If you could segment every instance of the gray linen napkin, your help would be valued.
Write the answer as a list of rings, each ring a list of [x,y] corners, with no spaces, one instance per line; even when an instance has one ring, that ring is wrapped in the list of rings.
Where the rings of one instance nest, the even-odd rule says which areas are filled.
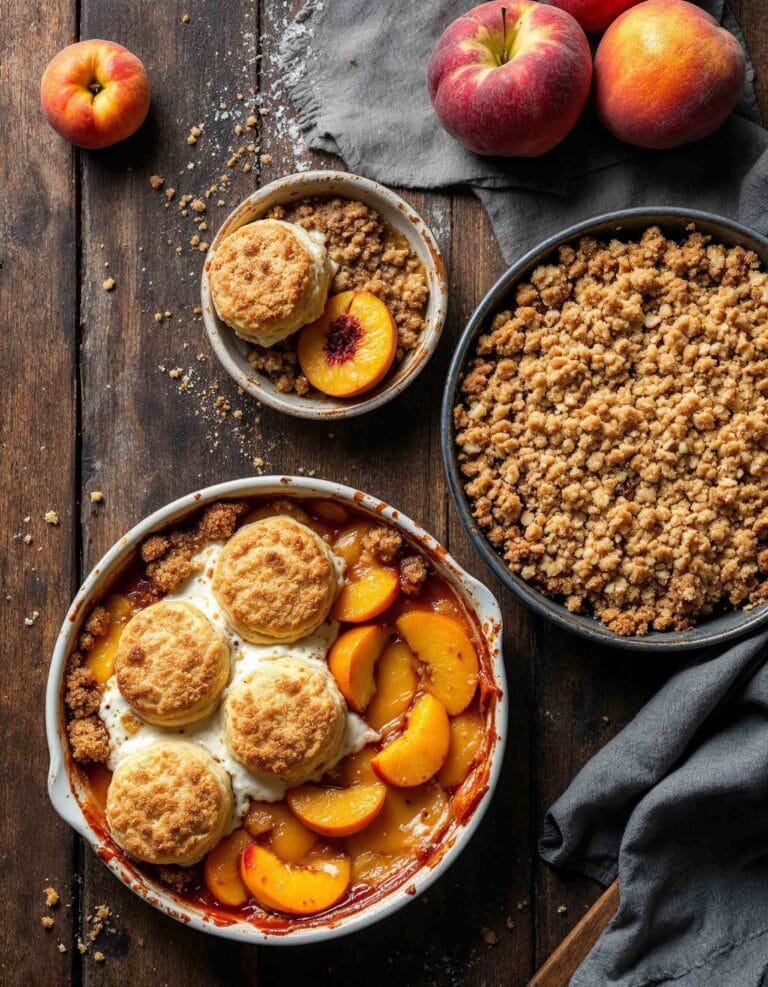
[[[591,875],[607,885],[619,874],[621,903],[613,920],[572,979],[572,987],[609,984],[624,987],[673,983],[679,987],[705,984],[750,987],[765,984],[768,965],[768,636],[762,633],[675,675],[623,731],[586,765],[547,815],[539,848],[545,861]]]
[[[483,202],[505,258],[510,261],[568,225],[612,209],[641,205],[676,205],[702,208],[733,217],[768,234],[768,134],[760,125],[751,64],[744,94],[737,112],[713,137],[677,150],[656,153],[633,148],[612,138],[588,112],[567,139],[547,155],[531,160],[490,159],[472,155],[441,129],[426,94],[425,66],[439,33],[461,12],[474,4],[452,0],[308,0],[294,23],[289,26],[280,47],[282,78],[297,108],[300,126],[310,147],[339,154],[351,170],[395,186],[434,188],[460,184],[471,186]],[[721,0],[702,0],[699,4],[721,20],[743,41],[738,25]]]

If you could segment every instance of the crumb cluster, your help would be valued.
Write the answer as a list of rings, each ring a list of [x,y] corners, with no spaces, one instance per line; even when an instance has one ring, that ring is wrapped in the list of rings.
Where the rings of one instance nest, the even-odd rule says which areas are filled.
[[[324,233],[330,258],[338,267],[330,288],[331,295],[350,290],[364,291],[374,294],[386,304],[397,326],[398,338],[395,366],[416,346],[425,328],[425,310],[429,292],[426,273],[422,264],[405,238],[389,227],[377,212],[358,201],[335,198],[316,197],[302,200],[289,206],[274,206],[267,217],[297,224],[305,229]],[[285,393],[307,394],[311,387],[298,366],[295,336],[268,348],[253,346],[248,359],[254,369],[268,376],[278,391]]]
[[[247,504],[243,502],[219,502],[207,507],[193,529],[175,530],[166,535],[152,535],[143,544],[140,551],[141,559],[146,565],[146,573],[154,589],[161,593],[172,592],[183,584],[196,570],[192,559],[208,542],[229,539],[236,529],[239,520],[247,510]]]
[[[693,230],[678,244],[653,226],[638,241],[601,243],[589,237],[560,249],[556,263],[540,265],[516,293],[516,309],[499,313],[479,342],[464,378],[454,416],[460,464],[474,516],[511,570],[563,601],[570,611],[593,614],[620,635],[644,634],[649,630],[684,630],[720,606],[750,606],[768,598],[768,275],[753,252],[716,243]]]
[[[407,596],[417,596],[429,574],[428,565],[420,555],[402,555],[405,542],[399,532],[384,526],[375,526],[367,532],[362,541],[363,549],[381,564],[390,565],[401,555],[397,563],[401,590]]]

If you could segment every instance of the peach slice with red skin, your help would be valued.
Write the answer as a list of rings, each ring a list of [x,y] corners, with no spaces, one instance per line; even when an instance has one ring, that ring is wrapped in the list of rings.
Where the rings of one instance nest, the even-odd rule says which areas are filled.
[[[426,687],[442,703],[449,715],[453,716],[459,714],[469,705],[476,691],[478,680],[478,659],[476,650],[461,624],[456,620],[443,614],[424,611],[412,611],[400,616],[395,623],[398,630],[418,659],[426,665],[428,673]]]
[[[206,857],[203,866],[203,875],[206,886],[215,899],[222,905],[233,907],[239,907],[245,904],[250,895],[240,876],[239,865],[241,854],[251,842],[250,834],[245,829],[239,829],[222,839]]]
[[[386,305],[376,296],[368,292],[346,291],[330,297],[322,316],[301,330],[298,338],[297,353],[302,371],[313,387],[330,396],[343,398],[356,396],[369,390],[382,380],[392,365],[397,347],[397,327]]]
[[[442,703],[429,692],[418,698],[410,713],[405,730],[399,737],[388,744],[372,759],[371,766],[376,774],[382,781],[400,787],[412,787],[422,784],[431,778],[440,770],[448,754],[451,734],[448,716]]]
[[[468,775],[476,760],[480,749],[484,733],[484,720],[478,711],[470,710],[462,713],[450,720],[451,739],[447,758],[437,775],[437,780],[443,788],[450,789],[462,783]]]
[[[374,667],[382,651],[390,632],[388,628],[380,625],[364,625],[347,631],[340,635],[334,643],[328,655],[328,666],[349,706],[360,714],[364,712],[375,692]]]
[[[396,720],[408,709],[418,688],[418,678],[413,655],[405,642],[396,641],[385,648],[376,664],[375,677],[376,690],[366,710],[366,720],[371,728],[377,731]]]
[[[320,854],[314,859],[303,864],[293,864],[283,861],[274,853],[264,847],[251,843],[245,850],[240,859],[240,875],[247,889],[260,905],[266,909],[292,915],[312,915],[326,910],[339,902],[345,894],[350,883],[351,869],[349,858],[345,855],[337,853]]]
[[[383,807],[387,789],[382,783],[374,782],[346,788],[334,788],[312,784],[303,785],[288,792],[286,797],[292,811],[306,827],[321,835],[333,838],[345,837],[365,829],[377,816]]]
[[[335,601],[331,614],[335,619],[342,622],[361,623],[374,619],[386,610],[397,598],[400,588],[399,577],[395,570],[376,565],[370,565],[358,570],[353,570],[349,577],[345,582]]]

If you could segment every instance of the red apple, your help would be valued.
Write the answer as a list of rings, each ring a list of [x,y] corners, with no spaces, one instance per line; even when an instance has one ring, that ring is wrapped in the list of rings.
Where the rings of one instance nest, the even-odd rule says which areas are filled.
[[[109,41],[93,39],[70,45],[63,49],[48,63],[41,82],[41,100],[43,112],[51,125],[59,134],[75,145],[89,149],[105,148],[132,135],[144,121],[150,105],[150,86],[146,71],[141,61],[123,46]]]
[[[641,2],[641,0],[545,0],[551,5],[567,11],[579,22],[586,33],[602,33],[616,17],[631,7]]]
[[[532,157],[543,154],[561,141],[577,122],[589,95],[592,68],[589,44],[579,24],[565,11],[528,0],[494,0],[477,6],[451,24],[440,37],[428,63],[427,76],[429,96],[444,129],[471,151],[484,155]]]
[[[609,28],[601,40],[595,58],[595,103],[599,117],[610,132],[628,143],[655,149],[670,148],[705,137],[721,125],[735,107],[743,90],[745,78],[745,56],[737,40],[705,11],[684,0],[647,0],[620,16]]]

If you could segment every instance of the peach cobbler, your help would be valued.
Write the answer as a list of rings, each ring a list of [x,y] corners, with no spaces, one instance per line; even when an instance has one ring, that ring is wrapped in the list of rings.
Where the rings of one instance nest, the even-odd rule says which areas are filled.
[[[486,646],[473,617],[426,557],[395,529],[333,499],[253,498],[216,503],[200,510],[182,525],[149,537],[103,599],[87,615],[67,668],[64,695],[70,751],[86,791],[89,819],[131,860],[186,899],[213,909],[225,921],[244,919],[270,931],[284,929],[297,919],[349,913],[406,882],[423,864],[438,860],[456,828],[469,818],[487,786],[497,699]]]
[[[691,228],[679,243],[652,226],[638,240],[601,242],[590,238],[560,248],[557,258],[536,268],[528,281],[517,286],[514,307],[498,314],[479,340],[463,379],[454,418],[459,463],[474,516],[511,571],[562,600],[571,612],[593,614],[620,635],[644,634],[649,630],[684,630],[720,607],[748,607],[768,599],[768,276],[753,251],[719,244]]]
[[[218,316],[251,345],[249,360],[254,370],[265,375],[279,392],[301,395],[321,393],[339,399],[358,397],[379,384],[417,345],[424,331],[429,288],[425,267],[405,237],[384,221],[376,211],[358,201],[332,197],[314,197],[273,207],[265,218],[246,224],[222,239],[207,267],[211,294]]]

